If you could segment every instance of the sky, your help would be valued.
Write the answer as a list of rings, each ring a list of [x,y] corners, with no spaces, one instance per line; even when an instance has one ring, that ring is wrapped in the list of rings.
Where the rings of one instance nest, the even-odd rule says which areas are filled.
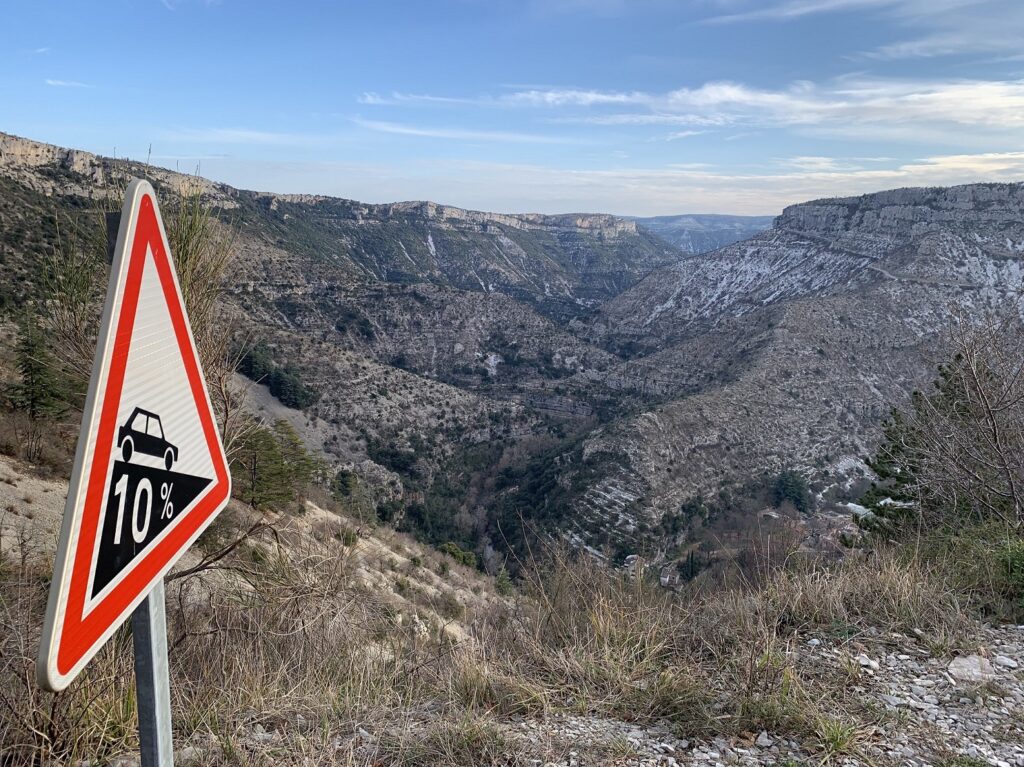
[[[334,0],[3,0],[0,54],[0,131],[92,152],[141,160],[259,191],[324,194],[372,202],[420,199],[497,212],[602,212],[631,215],[698,213],[777,214],[787,203],[908,186],[1024,180],[1024,1],[1007,0]]]

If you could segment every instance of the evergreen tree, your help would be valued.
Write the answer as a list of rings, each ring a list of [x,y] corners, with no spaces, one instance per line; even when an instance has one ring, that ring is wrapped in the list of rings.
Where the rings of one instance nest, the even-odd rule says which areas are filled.
[[[237,496],[256,508],[281,509],[300,501],[313,476],[317,464],[309,454],[297,433],[286,421],[279,420],[272,429],[261,426],[250,431],[232,463]]]
[[[67,410],[66,389],[47,346],[46,338],[33,318],[29,316],[23,324],[15,352],[16,364],[19,380],[10,388],[9,397],[14,408],[25,413],[34,422],[57,417]]]
[[[514,590],[514,586],[507,570],[503,564],[495,579],[495,588],[498,594],[502,596],[508,596],[512,594]]]
[[[811,496],[807,481],[801,474],[792,470],[784,470],[777,476],[772,489],[773,504],[777,507],[788,501],[801,513],[805,513],[811,510]]]

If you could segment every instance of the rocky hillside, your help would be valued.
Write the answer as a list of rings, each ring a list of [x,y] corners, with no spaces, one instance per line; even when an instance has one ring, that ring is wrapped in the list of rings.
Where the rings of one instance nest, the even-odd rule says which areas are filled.
[[[578,495],[566,520],[584,538],[613,524],[625,535],[637,534],[671,516],[693,495],[714,496],[726,487],[789,466],[819,480],[819,488],[850,482],[863,473],[862,457],[871,449],[885,413],[933,376],[953,308],[960,307],[970,319],[1019,299],[1024,273],[1024,185],[970,185],[947,189],[907,189],[853,198],[820,201],[788,208],[768,233],[658,271],[604,305],[584,333],[597,344],[634,350],[642,358],[611,369],[610,377],[643,363],[658,371],[664,391],[684,393],[597,429],[586,437],[563,481],[576,484]],[[692,380],[694,370],[720,370],[718,378],[688,390],[671,382]]]
[[[392,504],[441,536],[453,536],[483,555],[513,537],[509,525],[562,534],[581,545],[671,558],[764,518],[765,504],[735,504],[734,499],[788,467],[812,479],[820,497],[819,517],[792,519],[812,538],[855,492],[883,416],[933,375],[952,305],[974,317],[1018,296],[1024,272],[1024,191],[1020,185],[975,185],[944,189],[909,189],[791,206],[766,230],[708,253],[689,256],[659,238],[688,231],[684,251],[720,244],[766,222],[732,217],[678,217],[636,221],[601,215],[509,215],[475,212],[424,202],[371,205],[329,197],[268,195],[193,178],[237,238],[238,256],[223,303],[242,341],[258,343],[275,365],[286,367],[316,394],[301,410],[286,407],[260,385],[252,388],[255,407],[269,418],[285,417],[335,467],[355,472],[372,504]],[[0,135],[0,305],[11,317],[38,294],[44,262],[70,221],[98,226],[95,211],[129,175],[147,175],[168,195],[190,178],[164,170]],[[725,507],[742,516],[723,520]]]
[[[484,453],[499,464],[506,449],[519,456],[591,425],[595,408],[632,395],[605,387],[602,374],[618,359],[566,328],[656,268],[677,261],[681,253],[628,220],[605,215],[509,215],[474,212],[428,202],[370,205],[343,199],[250,192],[129,161],[112,159],[0,134],[0,246],[3,250],[1,302],[12,312],[40,295],[40,277],[60,238],[69,243],[103,227],[99,209],[117,209],[120,188],[131,175],[150,178],[169,205],[178,189],[196,184],[237,241],[237,254],[223,307],[238,329],[239,344],[259,343],[275,365],[286,367],[311,389],[316,400],[301,412],[280,404],[259,385],[251,391],[266,417],[284,417],[335,466],[356,472],[377,503],[417,503],[452,471],[459,475],[467,453]],[[449,498],[449,518],[468,510]]]
[[[688,254],[697,254],[717,249],[748,238],[771,227],[773,220],[772,216],[736,216],[709,214],[691,214],[640,218],[633,219],[640,227],[660,237]]]
[[[221,184],[202,182],[211,201],[226,212],[226,219],[241,224],[249,280],[282,292],[303,291],[318,284],[401,283],[427,282],[466,290],[508,294],[557,315],[613,297],[655,267],[676,261],[678,252],[636,226],[634,222],[606,215],[508,215],[470,211],[425,201],[374,205],[344,199],[307,195],[280,195],[240,190]],[[0,133],[0,174],[48,195],[95,197],[111,193],[126,172],[146,175],[171,186],[182,183],[184,176],[150,166],[120,162]]]

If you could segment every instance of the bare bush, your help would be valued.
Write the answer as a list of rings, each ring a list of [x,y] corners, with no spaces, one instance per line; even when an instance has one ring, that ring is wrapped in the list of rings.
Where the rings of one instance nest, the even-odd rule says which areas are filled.
[[[914,392],[909,410],[896,413],[885,427],[885,440],[871,466],[886,483],[873,506],[880,528],[892,532],[900,530],[908,517],[928,529],[996,519],[1015,529],[1024,524],[1024,327],[1015,310],[1009,316],[980,324],[956,314],[951,331],[953,357],[940,368],[938,379],[930,392]]]
[[[35,680],[35,659],[48,588],[48,572],[28,541],[22,541],[14,551],[23,555],[0,560],[0,763],[14,765],[38,765],[52,763],[77,763],[84,759],[106,759],[128,750],[134,741],[136,713],[131,682],[130,639],[125,631],[118,632],[99,653],[79,679],[64,693],[55,695],[41,691]]]
[[[252,425],[244,412],[245,389],[236,382],[235,374],[241,357],[233,342],[234,328],[219,303],[236,249],[236,229],[221,222],[203,195],[201,183],[196,179],[185,181],[166,197],[163,213],[167,237],[224,445],[230,456]],[[58,222],[58,244],[49,259],[44,274],[44,289],[48,298],[41,311],[50,343],[81,396],[90,375],[106,283],[108,242],[106,226],[107,207],[121,196],[113,192],[101,198],[102,207],[88,215],[77,215]]]
[[[871,713],[862,711],[844,668],[807,667],[800,662],[801,635],[832,634],[842,643],[869,629],[917,636],[915,628],[951,647],[967,618],[945,574],[888,552],[827,566],[810,563],[772,569],[750,582],[720,591],[679,595],[659,589],[648,577],[613,571],[593,560],[555,551],[540,566],[527,568],[523,593],[485,612],[465,615],[463,625],[473,638],[462,642],[397,610],[390,599],[365,585],[355,570],[353,549],[329,535],[317,540],[288,526],[248,537],[211,570],[174,580],[167,591],[173,704],[179,744],[202,742],[205,764],[241,763],[426,765],[519,764],[534,754],[537,745],[521,744],[502,723],[510,717],[538,718],[557,712],[613,716],[640,724],[669,721],[681,735],[731,735],[763,728],[804,740],[825,754],[854,749]],[[38,554],[4,560],[0,582],[0,760],[15,764],[103,757],[135,748],[135,715],[127,637],[120,633],[66,692],[52,696],[34,687],[34,655],[46,589]],[[338,747],[337,735],[363,728],[378,735],[361,746]],[[259,726],[287,738],[269,745],[253,734]]]

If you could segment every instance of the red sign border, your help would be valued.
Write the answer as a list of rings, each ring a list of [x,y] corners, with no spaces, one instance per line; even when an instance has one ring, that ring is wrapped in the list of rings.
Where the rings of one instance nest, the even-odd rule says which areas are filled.
[[[221,509],[230,497],[231,480],[173,266],[151,185],[137,181],[128,191],[129,200],[136,193],[132,211],[134,227],[127,262],[120,271],[125,274],[123,297],[110,324],[116,323],[103,392],[97,392],[100,404],[92,409],[90,423],[84,426],[79,440],[95,438],[94,451],[85,483],[85,500],[69,531],[75,543],[68,561],[70,572],[51,585],[61,591],[56,604],[52,595],[47,617],[52,619],[49,647],[45,633],[40,654],[40,682],[49,689],[63,689],[92,656]],[[130,571],[85,615],[85,608],[107,482],[117,420],[147,253],[151,251],[214,470],[215,481],[163,538],[131,565]],[[91,427],[97,413],[100,418],[95,432]],[[79,493],[69,491],[69,506]]]

